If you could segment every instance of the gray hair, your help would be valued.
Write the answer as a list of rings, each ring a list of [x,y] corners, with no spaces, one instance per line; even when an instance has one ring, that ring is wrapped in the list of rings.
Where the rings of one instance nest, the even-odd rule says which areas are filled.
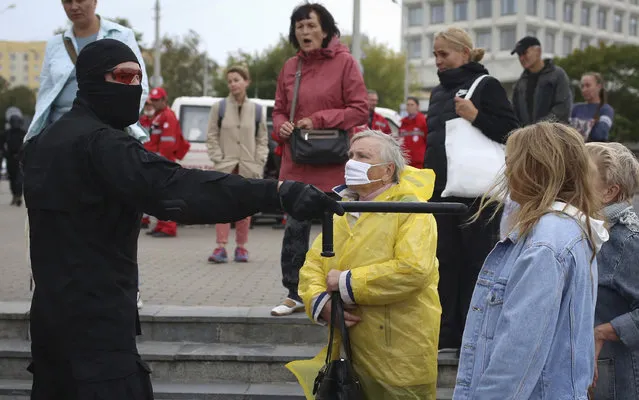
[[[380,156],[384,162],[394,163],[395,167],[395,171],[392,178],[395,183],[399,183],[399,178],[407,164],[405,155],[399,142],[392,136],[377,130],[365,130],[355,135],[351,141],[351,145],[358,140],[365,138],[375,138],[381,143]]]
[[[597,165],[601,176],[607,185],[617,185],[621,188],[616,202],[631,201],[639,186],[639,162],[631,151],[622,144],[614,142],[604,143],[596,142],[586,143],[586,149]]]

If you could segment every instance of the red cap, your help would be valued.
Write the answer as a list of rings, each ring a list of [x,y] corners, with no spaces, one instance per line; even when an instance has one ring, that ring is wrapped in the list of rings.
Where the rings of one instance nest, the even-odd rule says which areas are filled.
[[[151,90],[149,97],[149,99],[153,100],[157,100],[162,99],[167,97],[167,93],[166,92],[163,88],[159,87]]]

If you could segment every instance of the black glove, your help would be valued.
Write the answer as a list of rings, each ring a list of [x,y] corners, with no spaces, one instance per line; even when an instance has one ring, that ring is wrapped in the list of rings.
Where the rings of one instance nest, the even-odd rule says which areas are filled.
[[[344,211],[341,205],[314,186],[294,181],[284,181],[280,187],[279,192],[280,198],[284,211],[293,218],[300,221],[304,220],[319,219],[323,217],[325,212],[331,212],[339,215],[343,215]]]

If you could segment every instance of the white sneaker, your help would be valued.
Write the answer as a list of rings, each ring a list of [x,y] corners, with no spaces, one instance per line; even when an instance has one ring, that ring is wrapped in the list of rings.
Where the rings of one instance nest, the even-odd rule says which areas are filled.
[[[143,302],[140,295],[140,293],[138,290],[137,295],[137,306],[138,310],[142,308],[143,306]]]
[[[271,314],[273,316],[283,316],[290,315],[296,312],[301,312],[305,310],[304,304],[298,301],[294,300],[290,298],[286,298],[281,304],[272,309]]]

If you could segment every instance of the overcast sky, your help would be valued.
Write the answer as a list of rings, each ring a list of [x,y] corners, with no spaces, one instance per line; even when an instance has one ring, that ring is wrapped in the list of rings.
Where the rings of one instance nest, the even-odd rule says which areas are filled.
[[[227,55],[240,49],[250,52],[260,51],[276,43],[280,34],[288,34],[289,20],[292,10],[303,0],[161,0],[161,30],[163,34],[182,35],[192,29],[200,34],[211,57],[219,62],[225,62]],[[65,25],[67,21],[60,0],[0,0],[0,40],[28,41],[49,39],[55,29]],[[390,0],[362,0],[361,30],[376,40],[399,50],[400,44],[401,7]],[[123,17],[129,19],[135,29],[143,33],[143,41],[147,44],[152,44],[154,36],[154,0],[98,0],[98,14],[107,17]],[[334,16],[343,34],[349,34],[352,30],[353,0],[322,0],[321,2]],[[17,5],[12,9],[5,9],[11,4]]]

